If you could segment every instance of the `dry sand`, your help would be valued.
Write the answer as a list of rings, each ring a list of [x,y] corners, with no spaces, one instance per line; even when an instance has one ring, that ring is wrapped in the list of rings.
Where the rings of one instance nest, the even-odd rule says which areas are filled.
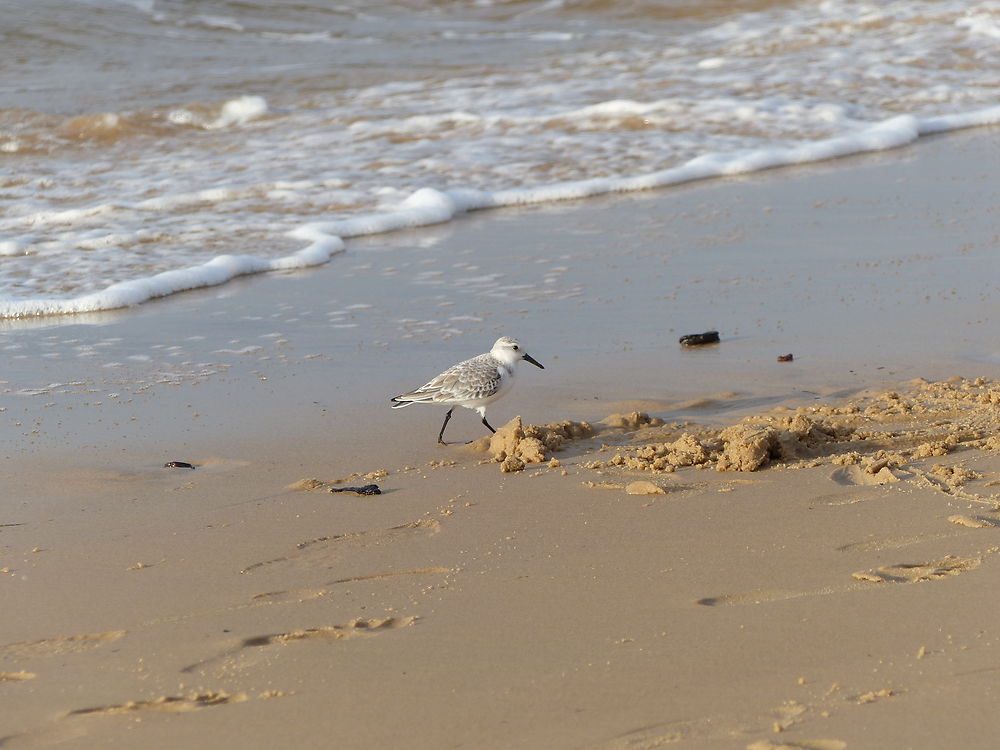
[[[923,142],[905,153],[545,210],[476,215],[454,226],[362,242],[327,269],[166,300],[138,310],[74,320],[11,324],[2,334],[9,361],[3,396],[0,556],[5,617],[0,622],[0,748],[136,748],[410,747],[521,748],[987,748],[995,745],[1000,618],[1000,369],[994,341],[996,206],[991,180],[1000,163],[990,130]],[[443,409],[388,410],[387,397],[418,384],[450,362],[488,347],[499,329],[520,336],[547,370],[526,369],[513,394],[490,410],[499,435],[466,445],[435,446]],[[452,291],[437,272],[474,262],[506,278],[484,290]],[[722,344],[687,352],[676,345],[679,334],[721,329]],[[463,411],[448,426],[452,440],[480,437],[478,417]],[[380,496],[328,491],[375,483]]]

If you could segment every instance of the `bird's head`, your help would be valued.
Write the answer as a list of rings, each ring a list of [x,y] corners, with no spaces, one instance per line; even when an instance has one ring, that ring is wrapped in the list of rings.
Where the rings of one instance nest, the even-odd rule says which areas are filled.
[[[541,369],[545,368],[532,357],[524,351],[523,347],[515,340],[509,337],[505,336],[498,339],[492,347],[491,354],[502,361],[511,365],[522,359],[536,366]]]

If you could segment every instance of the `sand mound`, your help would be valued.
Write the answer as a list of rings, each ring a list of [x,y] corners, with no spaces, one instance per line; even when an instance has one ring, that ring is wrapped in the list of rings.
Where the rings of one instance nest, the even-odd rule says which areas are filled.
[[[635,470],[650,470],[656,472],[670,472],[676,468],[704,464],[712,460],[715,444],[705,444],[692,434],[684,433],[673,442],[653,442],[638,447],[631,453],[620,453],[607,463],[612,466]]]
[[[587,462],[584,467],[598,470],[615,468],[636,471],[671,472],[680,467],[713,465],[719,471],[751,472],[776,463],[827,462],[853,469],[837,473],[840,481],[858,484],[897,481],[903,465],[919,459],[948,455],[967,446],[1000,451],[1000,415],[995,406],[1000,403],[1000,383],[980,378],[973,380],[954,378],[942,382],[912,381],[906,389],[867,394],[843,405],[822,404],[799,408],[793,412],[755,415],[729,427],[695,429],[689,424],[671,440],[663,440],[671,425],[655,430],[655,439],[639,445],[616,446],[617,455],[609,460]],[[633,431],[649,426],[662,426],[664,422],[639,412],[609,415],[601,424]],[[931,477],[951,486],[968,479],[960,472],[942,476],[940,472],[930,472]]]
[[[589,423],[566,421],[544,425],[523,425],[520,416],[514,418],[497,430],[485,445],[492,460],[500,464],[502,472],[514,472],[523,470],[527,464],[546,462],[548,452],[560,450],[569,441],[588,438],[593,435],[593,428]]]
[[[727,427],[702,427],[689,422],[671,424],[640,411],[612,414],[598,422],[605,444],[599,450],[615,452],[610,459],[587,460],[579,465],[584,469],[663,473],[686,467],[714,468],[719,471],[752,472],[773,465],[831,464],[845,469],[834,472],[833,479],[844,484],[881,484],[909,476],[904,467],[921,459],[942,456],[970,447],[1000,452],[1000,412],[1000,381],[953,379],[942,382],[912,381],[905,389],[865,394],[844,404],[815,404],[794,410],[782,409],[749,417]],[[472,449],[486,454],[506,472],[517,472],[529,465],[545,463],[552,452],[562,450],[570,443],[592,437],[599,431],[587,422],[564,421],[545,425],[525,425],[517,416],[490,437],[474,442]],[[929,480],[954,488],[970,479],[961,470],[938,468],[921,474]]]
[[[749,424],[739,424],[723,430],[719,437],[724,446],[717,462],[717,470],[722,471],[754,471],[771,459],[781,455],[779,433],[774,428]]]

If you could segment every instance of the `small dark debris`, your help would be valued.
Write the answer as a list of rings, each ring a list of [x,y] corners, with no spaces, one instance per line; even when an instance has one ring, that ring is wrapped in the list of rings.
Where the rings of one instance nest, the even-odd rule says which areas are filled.
[[[365,496],[378,495],[383,494],[377,484],[370,484],[359,487],[349,487],[337,488],[333,487],[329,488],[329,492],[333,493],[350,492]]]
[[[793,354],[789,353],[790,354],[781,355],[777,357],[777,361],[782,362],[788,362],[793,361]]]
[[[682,346],[697,346],[714,343],[719,343],[720,339],[718,331],[710,331],[698,334],[691,334],[680,337],[679,342]]]
[[[194,465],[190,463],[181,461],[170,461],[164,464],[164,468],[174,468],[195,469]]]

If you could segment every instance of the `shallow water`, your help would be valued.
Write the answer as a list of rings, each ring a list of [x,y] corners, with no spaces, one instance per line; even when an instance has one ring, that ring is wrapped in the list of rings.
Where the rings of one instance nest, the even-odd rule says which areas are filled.
[[[901,145],[926,132],[999,120],[1000,23],[994,2],[866,3],[843,0],[801,5],[779,2],[406,2],[384,3],[226,2],[211,5],[177,0],[41,0],[8,13],[0,40],[5,50],[0,116],[0,306],[6,316],[113,308],[263,270],[319,264],[340,253],[343,237],[450,219],[469,208],[570,197],[674,182],[644,180],[641,176],[686,169],[697,178]],[[404,207],[404,219],[384,218]]]

